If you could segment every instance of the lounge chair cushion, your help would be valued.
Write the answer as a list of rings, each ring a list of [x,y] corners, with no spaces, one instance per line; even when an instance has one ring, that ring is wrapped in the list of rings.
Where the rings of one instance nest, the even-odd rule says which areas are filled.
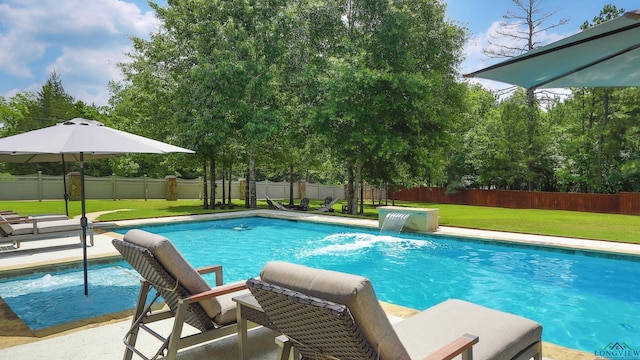
[[[11,235],[15,236],[18,235],[33,234],[34,226],[32,222],[27,222],[25,223],[4,223],[0,224],[0,230],[8,236]],[[0,215],[0,222],[10,221],[12,217],[16,217],[11,215],[7,216]]]
[[[478,343],[473,346],[473,359],[512,359],[522,350],[530,346],[540,340],[542,331],[541,325],[531,320],[511,314],[491,309],[461,300],[447,300],[400,322],[392,325],[412,359],[423,358],[437,350],[451,341],[466,333],[477,335],[482,334]],[[513,339],[509,343],[505,339]],[[431,327],[430,324],[439,324]]]
[[[13,229],[12,224],[6,223],[0,223],[0,229],[4,235],[10,235],[13,231]],[[0,215],[0,222],[4,222],[8,220],[4,217],[5,216]]]
[[[283,262],[268,262],[261,273],[261,280],[265,282],[300,292],[304,294],[347,306],[363,334],[369,343],[378,353],[381,359],[409,359],[409,355],[398,338],[377,299],[372,285],[368,279],[360,276],[327,270],[315,269],[295,264]]]
[[[80,222],[80,220],[68,219],[64,220],[53,220],[45,219],[41,220],[37,217],[35,218],[31,218],[30,221],[10,224],[8,223],[0,224],[0,228],[4,234],[13,236],[30,234],[34,234],[34,226],[36,229],[36,234],[63,232],[82,229]],[[17,216],[13,215],[5,216],[7,215],[0,215],[0,221],[9,221]],[[55,217],[50,218],[55,219]]]
[[[77,230],[81,230],[82,228],[80,221],[81,220],[71,219],[69,220],[58,220],[44,221],[40,221],[36,223],[38,233],[48,233],[70,231]]]
[[[197,294],[211,289],[207,282],[202,277],[183,257],[168,239],[159,235],[136,229],[132,229],[127,232],[123,239],[128,242],[147,248],[154,256],[161,265],[191,294]],[[221,313],[221,305],[216,298],[211,298],[199,302],[211,320]]]
[[[236,314],[237,303],[231,299],[235,297],[242,295],[248,294],[251,292],[247,289],[232,293],[216,297],[221,306],[221,310],[219,314],[213,319],[215,323],[221,326],[232,324],[237,322],[237,312]]]

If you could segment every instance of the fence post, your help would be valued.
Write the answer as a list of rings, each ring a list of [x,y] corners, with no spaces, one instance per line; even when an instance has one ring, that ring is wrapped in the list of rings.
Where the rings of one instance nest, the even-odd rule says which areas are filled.
[[[82,183],[80,173],[78,172],[71,172],[68,174],[69,178],[69,199],[72,201],[76,201],[81,200]]]
[[[117,192],[116,194],[117,189],[116,174],[114,173],[112,173],[112,191],[113,201],[116,201],[117,197]]]
[[[38,171],[38,201],[42,202],[42,171]]]
[[[165,177],[166,189],[166,200],[169,201],[177,201],[178,196],[177,191],[177,177],[175,176],[170,175]]]
[[[144,195],[144,200],[147,201],[148,199],[148,189],[147,178],[147,174],[144,174],[143,177]]]

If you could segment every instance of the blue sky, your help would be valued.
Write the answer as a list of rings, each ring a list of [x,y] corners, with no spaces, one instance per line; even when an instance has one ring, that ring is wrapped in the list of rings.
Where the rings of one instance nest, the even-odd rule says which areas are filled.
[[[0,0],[0,96],[9,98],[19,91],[37,92],[54,69],[60,77],[66,91],[77,100],[81,100],[89,104],[106,105],[109,97],[107,83],[111,80],[119,81],[122,77],[116,64],[127,60],[125,53],[131,49],[130,36],[146,37],[158,28],[159,22],[145,0]],[[482,49],[487,47],[489,35],[497,26],[506,12],[515,8],[511,0],[444,0],[447,4],[447,14],[450,20],[469,28],[471,36],[464,49],[466,59],[461,66],[460,73],[466,73],[498,62],[482,54]],[[563,0],[543,0],[542,7],[547,11],[558,11],[555,20],[550,20],[547,24],[555,23],[559,18],[569,18],[569,23],[544,33],[538,40],[545,44],[577,32],[583,22],[597,16],[604,5],[610,3],[626,10],[640,9],[640,0]],[[482,84],[489,88],[497,88],[504,85],[488,82]]]

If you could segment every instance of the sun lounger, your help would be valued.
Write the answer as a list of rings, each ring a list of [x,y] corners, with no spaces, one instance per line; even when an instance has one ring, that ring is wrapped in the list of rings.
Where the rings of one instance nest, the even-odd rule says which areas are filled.
[[[278,210],[289,211],[291,210],[281,203],[272,199],[265,194],[265,196],[269,209]]]
[[[309,208],[309,200],[308,198],[304,198],[300,200],[300,205],[294,205],[292,208],[295,210],[303,211],[307,211]]]
[[[325,198],[325,201],[323,205],[314,212],[334,212],[334,208],[333,207],[342,197],[343,196],[338,196],[335,198],[329,197]]]
[[[65,220],[69,220],[68,216],[61,214],[47,214],[25,215],[21,215],[17,213],[11,212],[0,212],[0,215],[7,219],[14,219],[18,218],[29,219],[33,219],[39,221]]]
[[[462,359],[541,359],[541,339],[542,327],[534,321],[460,300],[448,300],[392,325],[379,304],[369,280],[364,277],[325,270],[320,270],[283,262],[269,262],[261,273],[261,279],[251,279],[247,281],[248,287],[271,321],[286,337],[283,349],[287,350],[291,346],[306,359],[399,359],[452,359],[462,355]],[[287,354],[282,353],[281,359],[287,358]]]
[[[80,221],[75,219],[57,220],[55,218],[61,219],[61,215],[48,215],[42,218],[38,217],[27,217],[17,216],[13,214],[0,215],[0,242],[12,242],[16,248],[19,248],[21,242],[26,241],[35,240],[73,235],[79,235],[81,243],[84,240],[82,236],[82,227]],[[90,246],[94,245],[92,225],[90,223],[87,230],[90,240]]]
[[[168,239],[158,235],[135,229],[127,232],[124,237],[124,241],[115,239],[111,242],[125,259],[143,278],[141,289],[131,327],[124,339],[125,347],[124,360],[130,360],[134,353],[145,359],[155,359],[161,356],[166,360],[175,360],[179,349],[198,344],[232,334],[237,333],[236,316],[236,304],[231,298],[240,294],[243,289],[247,294],[245,282],[222,285],[222,266],[214,266],[195,271]],[[162,342],[155,355],[147,357],[135,346],[140,330],[144,330]],[[157,321],[173,318],[171,334],[163,335],[149,325]],[[216,286],[211,288],[199,274],[216,272]],[[181,336],[185,322],[200,331],[196,334],[188,336]],[[152,312],[152,306],[160,295],[168,308]],[[151,288],[155,289],[155,297],[150,292]]]

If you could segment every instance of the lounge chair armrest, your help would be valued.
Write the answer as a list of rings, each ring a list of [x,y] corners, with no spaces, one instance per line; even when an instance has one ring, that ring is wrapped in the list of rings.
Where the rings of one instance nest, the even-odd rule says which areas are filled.
[[[34,219],[29,219],[28,217],[24,216],[15,216],[17,217],[4,218],[4,220],[0,222],[0,224],[11,224],[24,223],[28,223],[35,222]]]
[[[205,274],[213,272],[217,272],[222,269],[222,265],[211,265],[213,266],[208,266],[196,269],[198,273],[203,274]]]
[[[215,297],[246,289],[247,287],[243,281],[238,283],[228,284],[226,285],[218,286],[207,291],[201,293],[195,294],[182,300],[187,300],[190,302],[196,302]]]
[[[221,286],[223,283],[223,270],[222,265],[211,265],[213,266],[209,266],[197,269],[197,272],[202,275],[202,274],[206,274],[214,272],[216,273],[216,286]]]
[[[466,334],[445,345],[441,348],[435,352],[423,359],[426,360],[448,360],[452,359],[461,354],[467,350],[471,351],[472,346],[479,342],[479,337],[474,335]],[[465,359],[464,355],[462,359]]]

